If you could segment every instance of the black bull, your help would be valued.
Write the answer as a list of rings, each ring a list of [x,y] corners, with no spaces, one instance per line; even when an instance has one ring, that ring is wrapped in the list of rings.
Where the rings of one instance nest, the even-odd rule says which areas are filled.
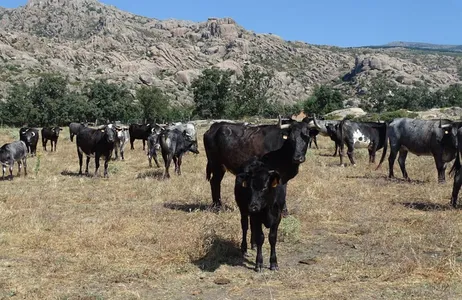
[[[445,182],[445,176],[446,164],[454,159],[458,148],[457,133],[458,129],[462,124],[448,120],[422,120],[406,118],[396,118],[388,125],[388,138],[390,146],[389,165],[389,178],[394,177],[393,167],[397,154],[399,153],[398,162],[404,178],[409,181],[409,177],[405,167],[405,162],[409,151],[419,156],[424,155],[433,155],[438,173],[438,180],[440,183]],[[383,162],[386,154],[386,150],[384,150],[379,164],[377,168],[379,168]]]
[[[310,139],[308,125],[306,122],[296,122],[294,121],[290,124],[250,126],[243,124],[223,122],[213,124],[204,134],[204,146],[207,158],[206,177],[210,181],[213,203],[214,206],[219,207],[222,205],[221,200],[221,182],[227,170],[234,174],[238,171],[241,166],[252,158],[263,158],[266,154],[265,163],[266,163],[281,174],[281,179],[285,192],[287,182],[297,174],[299,164],[305,162],[305,156]]]

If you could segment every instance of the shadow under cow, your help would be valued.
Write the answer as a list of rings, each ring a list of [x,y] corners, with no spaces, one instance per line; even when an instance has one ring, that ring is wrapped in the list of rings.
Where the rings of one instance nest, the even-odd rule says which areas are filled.
[[[400,203],[397,203],[402,205],[407,208],[423,211],[444,211],[456,209],[461,209],[460,207],[456,208],[453,208],[450,204],[446,204],[444,205],[435,203],[427,202],[404,202]]]
[[[80,174],[78,173],[80,172],[75,172],[67,170],[65,170],[61,172],[61,175],[65,176],[76,177],[94,177],[93,174],[94,173]]]
[[[213,272],[217,270],[221,265],[238,266],[245,266],[244,263],[253,264],[242,255],[240,248],[238,248],[236,244],[230,241],[223,239],[219,237],[214,237],[212,244],[208,250],[205,256],[193,262],[196,265],[203,271],[209,272]],[[252,267],[246,267],[250,269]]]
[[[189,213],[189,212],[202,211],[210,212],[227,211],[234,211],[234,209],[233,208],[226,205],[223,205],[223,207],[218,209],[209,204],[199,203],[187,204],[189,203],[165,203],[163,206],[166,208],[173,210],[181,211]]]
[[[164,173],[163,169],[154,169],[139,173],[138,173],[136,177],[137,179],[152,178],[159,180],[163,180],[164,178]]]

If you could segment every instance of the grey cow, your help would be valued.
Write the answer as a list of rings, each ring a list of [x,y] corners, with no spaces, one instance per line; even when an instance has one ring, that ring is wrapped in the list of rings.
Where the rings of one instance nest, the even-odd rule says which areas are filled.
[[[22,141],[15,141],[15,142],[4,144],[0,149],[0,162],[2,165],[2,179],[5,179],[6,166],[8,165],[10,174],[10,180],[13,180],[13,175],[12,175],[14,163],[16,160],[18,164],[18,176],[20,176],[21,166],[23,163],[24,167],[24,175],[27,176],[27,152],[28,152],[26,144]]]
[[[115,159],[117,160],[120,153],[120,155],[121,159],[124,160],[124,151],[126,143],[130,140],[129,130],[128,126],[114,126],[115,130],[116,129],[117,133],[116,140],[114,145]],[[109,126],[113,126],[114,125],[107,125]]]
[[[405,167],[405,162],[409,151],[419,156],[433,156],[438,173],[438,182],[441,183],[445,182],[445,176],[446,164],[454,159],[456,156],[458,146],[457,137],[457,131],[461,124],[447,120],[422,120],[406,118],[396,118],[388,125],[388,138],[390,146],[389,165],[389,178],[394,177],[393,167],[396,157],[399,151],[398,162],[404,178],[409,181],[409,177]],[[386,154],[386,150],[384,150],[379,164],[377,169],[381,166]]]
[[[73,141],[74,136],[78,134],[82,128],[88,127],[86,123],[82,123],[72,122],[69,125],[69,129],[70,139],[72,143]]]
[[[152,167],[152,159],[153,157],[155,162],[158,169],[160,166],[157,157],[157,152],[160,148],[159,138],[161,133],[165,130],[164,128],[156,124],[156,125],[152,127],[151,132],[152,132],[149,136],[147,140],[148,148],[148,155],[147,153],[148,159],[149,167]]]

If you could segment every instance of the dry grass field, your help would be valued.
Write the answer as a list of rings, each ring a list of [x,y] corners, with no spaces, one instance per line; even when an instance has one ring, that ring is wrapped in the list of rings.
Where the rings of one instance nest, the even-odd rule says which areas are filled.
[[[333,143],[326,138],[319,138],[320,150],[310,150],[298,176],[289,182],[287,199],[290,216],[282,221],[277,247],[280,271],[256,273],[252,270],[256,251],[250,251],[250,257],[241,258],[239,248],[241,232],[239,212],[233,198],[234,176],[227,174],[223,182],[223,201],[228,208],[216,214],[208,209],[211,199],[209,183],[205,179],[205,156],[200,129],[199,155],[188,154],[184,158],[181,176],[172,175],[170,180],[161,180],[163,168],[148,168],[147,158],[141,149],[141,140],[135,143],[135,151],[126,150],[126,161],[111,161],[108,179],[75,176],[79,170],[75,144],[70,142],[67,130],[63,131],[57,146],[57,153],[43,152],[39,141],[38,157],[28,159],[29,175],[9,181],[0,181],[0,299],[462,299],[462,211],[449,208],[452,179],[442,185],[437,184],[436,170],[432,157],[408,156],[408,170],[413,182],[386,179],[387,165],[378,171],[368,165],[367,150],[356,151],[357,167],[338,168],[339,159],[330,156],[333,152]],[[0,129],[0,144],[18,139],[18,129]],[[269,265],[269,245],[267,237],[264,246],[264,263]],[[394,171],[402,178],[397,163]]]

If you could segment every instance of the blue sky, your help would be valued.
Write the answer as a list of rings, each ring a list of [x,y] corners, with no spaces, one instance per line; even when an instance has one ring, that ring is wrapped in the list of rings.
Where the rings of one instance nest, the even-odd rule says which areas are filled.
[[[232,17],[241,25],[247,29],[260,33],[271,33],[276,34],[287,40],[299,40],[314,44],[320,44],[342,46],[378,45],[393,41],[405,41],[424,42],[444,44],[462,44],[462,35],[460,31],[462,23],[462,1],[458,0],[355,0],[287,0],[283,1],[265,0],[235,0],[231,1],[187,0],[154,1],[150,0],[101,0],[106,4],[110,4],[126,11],[145,16],[160,19],[172,18],[196,21],[203,21],[210,17]],[[25,4],[28,0],[0,0],[0,6],[9,7],[17,7]]]

